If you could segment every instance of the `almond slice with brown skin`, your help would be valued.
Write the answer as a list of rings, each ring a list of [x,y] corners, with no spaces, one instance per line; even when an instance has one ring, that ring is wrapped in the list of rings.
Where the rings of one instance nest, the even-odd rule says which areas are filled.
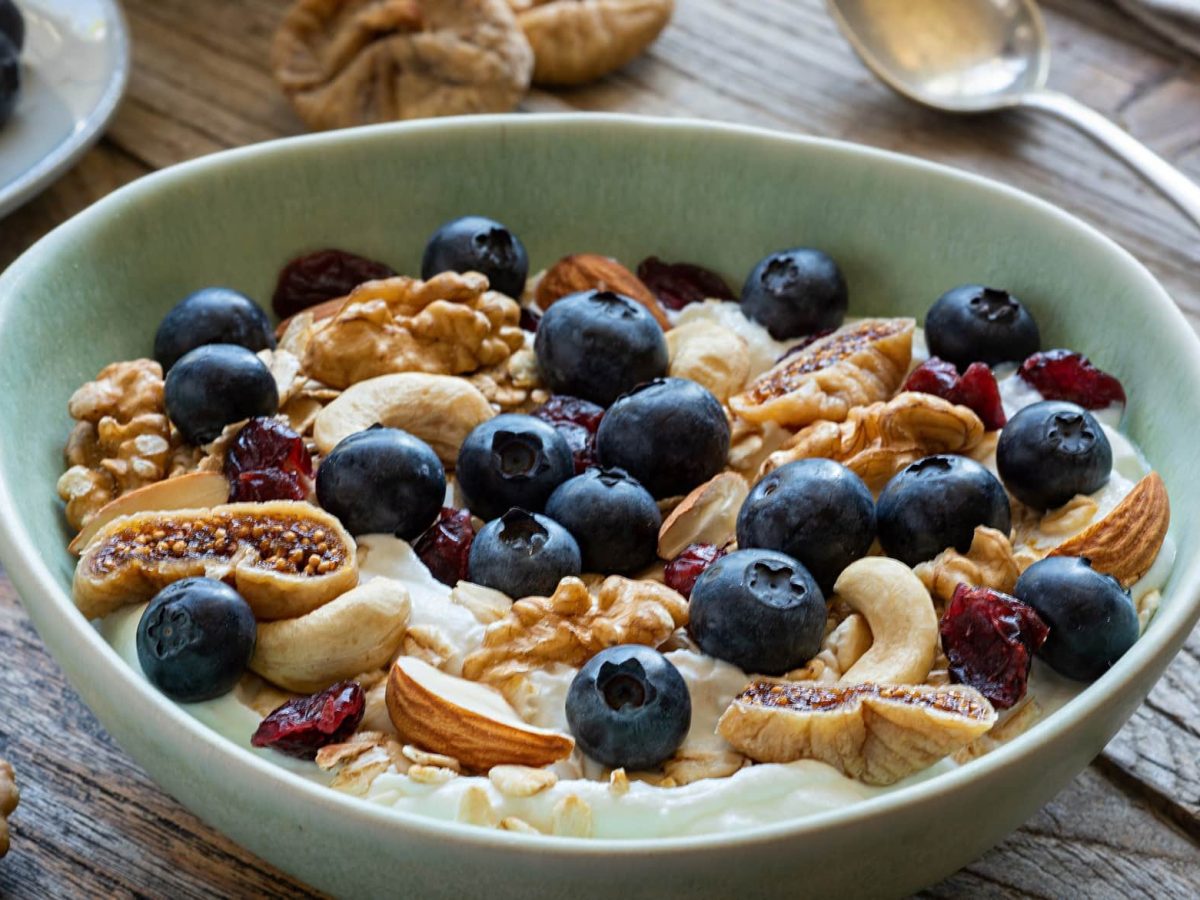
[[[568,735],[532,726],[523,721],[500,692],[488,686],[449,675],[418,659],[405,656],[396,661],[389,674],[386,699],[390,718],[402,739],[431,751],[452,756],[472,770],[485,771],[500,765],[521,765],[539,768],[565,758],[574,750],[574,740]]]
[[[229,498],[229,483],[223,474],[214,472],[194,472],[144,486],[121,495],[104,506],[86,524],[68,546],[69,551],[78,555],[87,547],[104,526],[118,517],[141,512],[207,508],[225,503]]]
[[[658,556],[665,560],[672,560],[691,544],[699,543],[723,546],[734,538],[738,513],[749,492],[749,486],[745,478],[736,472],[723,472],[693,490],[671,513],[661,525],[658,542]]]
[[[1170,504],[1164,484],[1158,472],[1151,472],[1139,481],[1126,497],[1107,515],[1052,550],[1049,556],[1070,556],[1087,558],[1095,569],[1110,575],[1127,588],[1137,582],[1152,566],[1165,540],[1170,522]]]
[[[335,517],[311,504],[292,501],[274,501],[265,503],[234,503],[203,509],[145,512],[119,517],[102,528],[77,564],[73,585],[75,604],[88,619],[104,616],[124,606],[148,600],[164,586],[187,577],[204,576],[230,581],[262,621],[303,616],[358,584],[356,544]]]
[[[729,706],[718,723],[718,733],[740,752],[757,762],[780,763],[812,758],[832,765],[848,776],[872,785],[888,785],[923,769],[966,746],[993,726],[998,715],[985,698],[972,688],[958,686],[819,685],[806,682],[757,682],[750,684]]]
[[[671,328],[671,324],[653,292],[631,271],[616,260],[596,254],[585,253],[566,256],[549,269],[538,282],[535,298],[538,305],[545,311],[556,301],[576,292],[594,290],[607,290],[629,297],[645,307],[665,332]]]

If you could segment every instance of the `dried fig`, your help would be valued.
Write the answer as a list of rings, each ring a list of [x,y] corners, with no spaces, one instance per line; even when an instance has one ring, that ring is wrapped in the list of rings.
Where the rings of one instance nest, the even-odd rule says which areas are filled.
[[[301,118],[313,129],[330,129],[402,119],[513,110],[528,89],[534,56],[506,0],[297,0],[285,17],[275,37],[271,57],[275,77]]]
[[[536,61],[533,78],[536,83],[544,85],[578,85],[597,79],[625,65],[642,53],[657,37],[670,20],[674,10],[674,0],[509,0],[517,13],[517,20],[533,48]]]

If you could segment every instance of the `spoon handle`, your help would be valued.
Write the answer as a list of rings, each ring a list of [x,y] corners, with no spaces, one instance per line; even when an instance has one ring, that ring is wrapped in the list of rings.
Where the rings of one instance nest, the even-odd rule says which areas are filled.
[[[1052,113],[1072,124],[1114,153],[1200,225],[1200,187],[1171,164],[1103,115],[1069,96],[1055,91],[1042,90],[1026,94],[1022,99],[1022,105]]]

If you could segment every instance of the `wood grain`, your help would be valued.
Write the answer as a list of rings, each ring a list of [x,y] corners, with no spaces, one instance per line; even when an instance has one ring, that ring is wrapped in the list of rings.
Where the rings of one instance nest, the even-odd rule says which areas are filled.
[[[1121,165],[1067,125],[1025,113],[955,120],[916,108],[889,94],[857,63],[816,0],[677,0],[677,19],[647,56],[597,85],[557,93],[535,92],[524,103],[525,110],[607,110],[711,118],[849,139],[942,161],[1011,183],[1072,211],[1107,232],[1144,262],[1171,292],[1194,326],[1200,325],[1200,239],[1190,222]],[[42,648],[6,580],[0,577],[0,703],[8,713],[0,723],[0,754],[16,764],[24,798],[13,822],[13,851],[0,866],[0,895],[7,897],[108,897],[311,896],[305,888],[211,831],[158,790],[101,729]],[[1200,883],[1200,643],[1197,632],[1133,719],[1091,767],[1004,843],[923,897],[1091,896],[1195,897]],[[303,128],[275,89],[266,64],[267,47],[286,0],[126,0],[134,42],[134,66],[129,93],[108,135],[54,188],[0,223],[0,266],[4,266],[50,229],[110,191],[155,169],[228,147],[299,133]],[[1200,179],[1200,66],[1100,0],[1056,0],[1044,4],[1054,52],[1051,83],[1112,117],[1194,177]]]

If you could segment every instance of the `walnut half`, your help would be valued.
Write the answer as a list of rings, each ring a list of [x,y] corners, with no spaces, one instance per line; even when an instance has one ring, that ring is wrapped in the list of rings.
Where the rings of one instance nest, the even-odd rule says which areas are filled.
[[[510,681],[534,669],[555,663],[579,667],[601,650],[620,644],[634,643],[657,647],[688,620],[686,599],[660,583],[610,576],[600,584],[594,596],[580,578],[563,578],[552,597],[531,597],[516,601],[507,616],[487,628],[481,647],[465,659],[462,672],[467,679],[486,682],[503,690]]]
[[[66,515],[70,525],[79,530],[108,502],[127,492],[167,477],[171,454],[177,443],[173,438],[163,401],[164,381],[161,366],[149,358],[109,364],[91,381],[80,387],[69,400],[68,409],[76,424],[69,438],[65,454],[68,467],[57,483],[57,491],[66,504]]]
[[[502,362],[524,346],[524,334],[519,327],[520,309],[515,301],[489,289],[487,277],[479,274],[445,272],[425,281],[401,277],[364,283],[353,291],[336,315],[316,323],[305,350],[303,369],[309,376],[335,388],[344,389],[357,382],[382,375],[403,372],[459,375]]]

